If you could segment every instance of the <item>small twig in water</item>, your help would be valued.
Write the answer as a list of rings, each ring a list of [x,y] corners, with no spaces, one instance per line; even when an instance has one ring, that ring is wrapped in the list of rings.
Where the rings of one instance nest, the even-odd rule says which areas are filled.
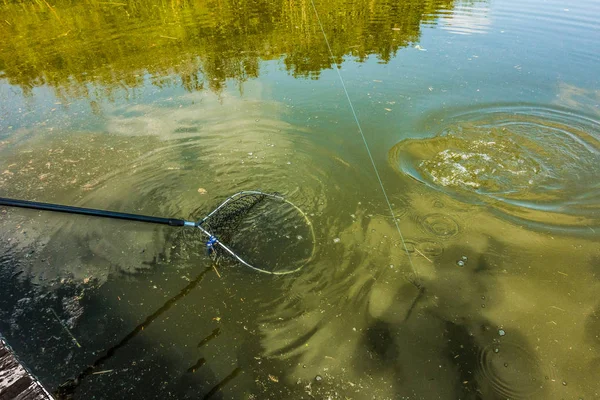
[[[60,18],[52,6],[45,0],[43,0],[43,1],[50,10],[54,15],[59,22],[60,20]]]
[[[93,371],[92,375],[98,375],[103,374],[110,373],[114,371],[113,369],[109,369],[111,370],[106,370],[94,372]]]
[[[167,36],[163,35],[159,35],[159,37],[164,38],[165,38],[173,40],[179,40],[178,38],[174,37]]]
[[[417,249],[419,248],[414,247],[415,251],[420,255],[430,262],[433,263],[433,261],[431,260],[422,253],[422,252]]]
[[[550,308],[553,308],[564,312],[565,310],[556,306],[550,306]]]
[[[569,275],[565,273],[560,271],[556,271],[560,274],[566,276],[567,276]]]
[[[216,267],[215,266],[214,264],[213,266],[212,266],[218,277],[221,278],[221,276],[218,271]]]
[[[51,312],[52,312],[56,319],[67,333],[70,335],[73,341],[77,346],[79,348],[83,347],[79,344],[79,343],[75,337],[68,328],[59,317],[55,311],[54,312],[53,308],[50,308]]]

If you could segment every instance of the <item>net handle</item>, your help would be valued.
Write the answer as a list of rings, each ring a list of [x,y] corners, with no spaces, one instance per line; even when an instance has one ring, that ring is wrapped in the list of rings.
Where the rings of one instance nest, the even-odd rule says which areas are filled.
[[[173,226],[194,226],[195,222],[187,221],[180,219],[159,217],[119,212],[106,210],[78,207],[66,205],[40,202],[0,197],[0,205],[5,206],[16,207],[49,211],[100,217],[127,220]]]

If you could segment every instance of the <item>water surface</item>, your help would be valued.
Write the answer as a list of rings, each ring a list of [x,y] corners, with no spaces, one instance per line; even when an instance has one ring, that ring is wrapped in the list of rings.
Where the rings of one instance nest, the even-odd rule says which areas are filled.
[[[600,8],[596,2],[522,1],[318,1],[314,4],[333,53],[331,57],[311,1],[164,1],[72,2],[62,0],[7,2],[0,9],[0,196],[161,216],[200,219],[233,192],[256,189],[283,194],[307,214],[316,237],[315,252],[296,274],[273,277],[227,262],[214,263],[206,256],[204,239],[193,230],[0,207],[0,329],[28,365],[52,391],[77,398],[143,398],[522,399],[594,398],[600,396],[596,377],[600,374],[600,182],[600,85],[598,81]],[[240,226],[238,249],[268,248],[263,260],[277,263],[297,253],[273,238],[278,215],[272,214],[264,233],[252,221]],[[336,71],[342,76],[389,200],[393,219]],[[282,213],[283,239],[304,241],[310,235]]]

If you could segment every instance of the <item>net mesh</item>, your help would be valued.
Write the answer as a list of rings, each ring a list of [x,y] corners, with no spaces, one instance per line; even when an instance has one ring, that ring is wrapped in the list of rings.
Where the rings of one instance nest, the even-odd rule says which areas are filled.
[[[303,266],[312,258],[315,247],[314,233],[309,220],[299,208],[276,194],[269,194],[258,192],[242,192],[227,199],[200,223],[201,227],[232,251],[234,256],[216,244],[209,246],[213,257],[218,257],[225,261],[239,262],[259,271],[274,274],[284,274],[294,272]]]
[[[233,235],[239,227],[245,217],[249,214],[251,210],[266,198],[266,194],[260,193],[244,193],[246,194],[235,195],[229,198],[210,214],[205,219],[201,224],[207,231],[224,243],[230,243]]]

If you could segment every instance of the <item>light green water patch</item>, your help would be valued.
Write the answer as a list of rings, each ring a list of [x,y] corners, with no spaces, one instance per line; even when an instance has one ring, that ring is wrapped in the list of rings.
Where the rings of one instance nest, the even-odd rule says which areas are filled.
[[[411,139],[400,142],[389,152],[390,163],[401,172],[437,189],[468,202],[489,204],[508,216],[530,222],[537,227],[574,228],[583,232],[593,232],[600,222],[600,211],[598,204],[600,193],[597,177],[600,172],[600,123],[594,119],[563,110],[534,107],[505,106],[479,109],[452,116],[433,128],[435,136],[425,139]]]

